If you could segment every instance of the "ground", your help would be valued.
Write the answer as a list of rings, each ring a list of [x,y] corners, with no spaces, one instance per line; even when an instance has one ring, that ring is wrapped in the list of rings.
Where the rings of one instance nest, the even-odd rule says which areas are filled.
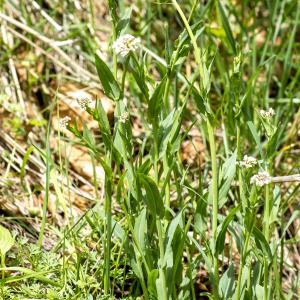
[[[110,1],[19,1],[5,0],[0,5],[0,236],[1,272],[0,299],[265,299],[299,299],[299,188],[300,114],[299,79],[300,1],[238,1],[232,0]]]

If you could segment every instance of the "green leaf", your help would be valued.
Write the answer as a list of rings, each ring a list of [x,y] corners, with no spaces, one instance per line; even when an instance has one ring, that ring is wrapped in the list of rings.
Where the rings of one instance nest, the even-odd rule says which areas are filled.
[[[157,297],[158,300],[164,300],[165,298],[163,297],[164,293],[164,283],[162,274],[159,274],[159,276],[156,280]]]
[[[146,99],[147,100],[149,100],[149,93],[148,88],[146,82],[145,74],[144,69],[144,64],[140,65],[134,55],[131,54],[130,56],[129,65],[128,67],[130,72],[131,72],[138,86]]]
[[[97,100],[96,107],[97,115],[96,119],[98,122],[99,126],[101,130],[101,133],[103,130],[106,134],[110,134],[110,126],[108,118],[103,106],[101,100]]]
[[[95,56],[95,63],[98,75],[104,91],[105,95],[110,98],[116,101],[120,98],[121,91],[119,86],[108,66],[105,63],[96,53]]]
[[[269,260],[272,260],[272,254],[268,243],[265,238],[263,234],[257,227],[253,227],[253,229],[252,233],[254,237],[257,248],[262,251],[262,253],[266,256],[268,256]]]
[[[207,193],[202,196],[200,194],[198,197],[196,209],[195,216],[194,226],[197,233],[207,230],[207,211],[208,213],[207,206]]]
[[[145,243],[145,239],[147,236],[147,210],[144,208],[136,219],[134,227],[135,234],[137,239],[137,241],[142,252],[145,253],[145,249],[146,247]]]
[[[229,299],[234,295],[235,287],[235,277],[234,266],[232,262],[229,267],[223,275],[220,280],[219,285],[219,292],[223,300],[224,299]]]
[[[180,211],[180,212],[171,222],[168,228],[167,235],[167,242],[164,259],[163,266],[165,266],[172,269],[174,261],[173,254],[172,243],[174,239],[177,227],[181,225],[182,227],[182,216],[184,209]]]
[[[157,295],[156,286],[156,280],[158,279],[159,275],[159,271],[158,269],[154,269],[149,273],[148,280],[148,285],[149,293],[154,296],[155,296],[155,300]]]
[[[177,47],[176,51],[173,51],[171,59],[171,65],[175,66],[180,64],[183,63],[191,48],[190,38],[188,33],[186,29],[179,35],[179,36],[175,43]],[[204,32],[205,26],[204,26],[200,28],[201,25],[203,25],[202,19],[201,21],[199,21],[195,24],[191,26],[191,28],[194,34],[196,39]]]
[[[225,238],[225,236],[227,229],[228,226],[233,219],[236,214],[239,210],[241,205],[239,204],[237,207],[233,208],[230,212],[219,226],[218,230],[219,232],[217,236],[216,245],[216,250],[215,248],[216,255],[221,254],[224,248]]]
[[[141,185],[145,188],[146,192],[146,203],[149,208],[150,211],[161,218],[163,218],[164,214],[164,204],[159,192],[156,184],[152,178],[141,173],[138,173],[138,178],[141,183]]]
[[[263,286],[262,286],[258,284],[257,284],[255,288],[256,299],[263,299],[264,297],[264,290]]]
[[[118,21],[116,28],[117,36],[124,35],[127,30],[129,26],[130,22],[131,13],[132,11],[132,7],[130,7],[126,9],[125,10],[122,14],[122,18],[119,20]]]
[[[30,146],[27,150],[24,156],[21,167],[20,174],[21,181],[24,186],[24,181],[25,169],[27,164],[27,160],[28,161],[31,154],[34,150],[34,147],[32,146]]]
[[[236,171],[236,167],[237,151],[235,151],[230,158],[227,159],[222,167],[222,185],[219,192],[219,206],[220,208],[226,203],[227,197],[228,192],[230,188],[232,182],[235,177]]]
[[[146,175],[148,174],[152,166],[151,160],[148,158],[143,164],[139,166],[137,171],[138,173],[142,173]]]
[[[14,244],[14,240],[9,230],[4,227],[0,225],[0,250],[1,256],[5,256],[5,255],[11,248]]]
[[[271,120],[267,119],[264,119],[259,113],[258,115],[262,123],[266,133],[269,138],[272,138],[276,132],[277,129],[275,125],[273,124],[272,124]]]
[[[275,222],[277,221],[281,222],[279,220],[279,211],[281,199],[281,189],[276,185],[273,191],[273,201],[271,207],[272,207],[270,215],[269,223],[270,225]]]
[[[190,240],[190,241],[197,249],[201,255],[205,262],[206,269],[208,270],[208,273],[211,280],[213,281],[214,276],[213,273],[212,259],[211,256],[206,254],[208,252],[209,254],[208,247],[207,245],[206,248],[207,251],[204,251],[202,244],[201,247],[198,242],[193,236],[189,235],[187,235],[186,238]]]
[[[201,118],[205,118],[206,113],[210,113],[210,109],[209,109],[208,105],[205,100],[201,95],[197,89],[191,84],[190,86],[192,90],[192,92],[193,98],[195,102],[200,114],[203,117]]]
[[[232,31],[229,24],[228,19],[225,12],[223,7],[220,1],[217,1],[217,9],[219,14],[221,18],[222,25],[225,31],[227,39],[229,43],[234,54],[236,54],[236,49],[235,42],[233,36]]]
[[[268,159],[272,159],[275,155],[276,157],[277,153],[276,151],[278,147],[280,144],[280,135],[282,134],[279,129],[279,127],[275,127],[275,126],[273,127],[274,131],[273,133],[270,137],[269,135],[269,140],[267,144],[266,151],[266,158]]]
[[[175,219],[178,218],[172,226],[176,225],[174,232],[168,231],[168,237],[170,242],[172,245],[172,258],[168,259],[167,264],[167,282],[174,282],[181,283],[183,270],[182,261],[183,253],[185,245],[185,240],[190,227],[190,222],[187,222],[185,228],[183,228],[184,222],[185,224],[184,217],[184,213],[186,206],[184,206],[179,214]],[[167,256],[169,255],[168,246],[167,246],[165,254]],[[169,261],[173,263],[172,267],[169,267]]]
[[[254,217],[253,212],[252,210],[254,209],[250,209],[247,207],[245,207],[244,221],[244,225],[246,229],[248,232],[252,232],[252,229],[255,222],[255,215]]]
[[[174,109],[174,110],[170,112],[168,116],[160,123],[159,134],[158,132],[159,144],[159,159],[163,157],[167,150],[168,144],[172,145],[172,144],[178,136],[181,125],[180,119],[182,111],[181,109]]]
[[[87,126],[86,122],[81,123],[83,124],[83,138],[87,145],[91,150],[95,150],[95,140],[91,132]]]
[[[17,282],[23,280],[30,279],[28,278],[33,278],[36,280],[38,280],[47,284],[62,288],[61,284],[58,282],[54,281],[43,275],[48,274],[54,272],[48,270],[44,271],[36,272],[26,268],[22,267],[6,267],[4,268],[0,268],[0,272],[3,271],[18,273],[24,273],[24,275],[18,276],[14,275],[0,280],[0,285],[9,285],[10,283]]]
[[[112,223],[113,233],[112,231],[113,236],[114,236],[121,241],[128,239],[126,233],[120,224],[113,218],[112,219]],[[94,220],[92,221],[95,222],[93,226],[96,227],[98,223],[94,221],[99,218],[104,221],[105,221],[106,217],[106,214],[104,210],[100,205],[96,205],[91,212],[91,213],[96,214],[98,215],[90,220]]]
[[[263,154],[262,147],[258,133],[252,121],[248,121],[247,124],[257,145],[258,146],[261,157],[263,158]]]
[[[133,271],[138,278],[142,281],[144,279],[144,275],[142,271],[139,267],[139,266],[133,258],[132,258],[130,262],[130,265]]]
[[[114,24],[117,24],[118,20],[117,10],[118,4],[117,6],[117,1],[113,0],[108,0],[108,4],[110,13],[111,14],[112,20]]]
[[[69,124],[67,127],[67,129],[71,132],[77,137],[81,139],[82,137],[81,131],[80,133],[78,126],[78,122],[76,118],[74,121],[74,124],[72,128]]]
[[[152,122],[158,119],[158,118],[160,111],[162,105],[164,92],[167,79],[167,78],[166,74],[162,79],[161,81],[156,87],[150,99],[148,109],[148,117],[151,122]]]

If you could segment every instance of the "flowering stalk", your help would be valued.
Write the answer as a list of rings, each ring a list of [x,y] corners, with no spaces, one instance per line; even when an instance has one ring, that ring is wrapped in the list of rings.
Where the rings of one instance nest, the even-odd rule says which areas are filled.
[[[241,281],[247,255],[248,254],[250,241],[255,222],[256,211],[254,211],[254,212],[251,216],[251,220],[249,223],[250,225],[247,231],[246,230],[245,242],[240,258],[240,266],[238,275],[237,286],[236,290],[235,299],[238,300],[240,299],[241,285]],[[256,188],[254,185],[251,190],[249,202],[249,207],[252,207],[252,210],[256,200]],[[248,276],[248,286],[250,283],[251,277]]]
[[[49,123],[48,121],[46,136],[46,177],[45,192],[45,196],[43,200],[43,211],[42,220],[38,241],[38,246],[41,250],[44,237],[46,222],[47,214],[47,210],[49,198],[50,182],[51,160],[50,138],[51,130],[51,120],[54,107],[55,103],[56,103],[56,99],[54,100],[50,108]],[[64,124],[66,127],[71,118],[67,117],[66,117],[64,121]]]
[[[264,229],[264,233],[267,243],[269,243],[269,227],[270,207],[270,200],[271,202],[270,193],[270,189],[269,185],[266,185],[265,188],[265,202],[264,221],[265,228]],[[269,274],[268,265],[268,261],[267,257],[265,257],[264,262],[264,300],[267,300],[268,298],[268,284]]]
[[[217,239],[217,225],[218,207],[218,177],[217,162],[215,142],[213,128],[208,118],[207,121],[207,127],[209,140],[210,150],[212,169],[212,187],[213,207],[212,224],[213,238],[215,242]],[[219,282],[218,263],[218,258],[215,254],[213,259],[214,273],[214,293],[215,299],[218,299],[218,286]]]
[[[118,116],[117,131],[118,129],[123,136],[125,134],[124,129],[125,124],[130,119],[130,114],[126,111],[121,112],[121,99],[123,99],[125,87],[125,80],[127,72],[128,67],[129,57],[126,57],[123,63],[123,72],[121,80],[121,93],[120,97],[116,102],[117,118]],[[146,271],[149,277],[150,270],[147,262],[137,240],[133,226],[131,222],[131,217],[127,212],[126,214],[127,218],[134,242],[143,261]],[[129,169],[129,173],[131,173],[133,178],[136,178],[135,170],[133,165],[132,158],[128,156],[126,146],[124,141],[122,137],[121,142],[122,151],[124,155],[123,160],[127,162]],[[145,300],[149,299],[147,287],[143,277],[141,282],[141,286],[143,291],[143,295]],[[137,259],[137,265],[140,272],[143,272],[141,264],[138,257]],[[138,198],[138,202],[140,202],[139,196],[140,194],[138,190],[136,184],[135,186],[136,194]],[[161,248],[163,245],[163,239],[161,238],[159,241],[160,252],[162,251]],[[163,237],[160,233],[159,237]],[[126,212],[125,206],[123,209]],[[163,259],[160,260],[163,261]],[[166,287],[165,290],[166,292]]]
[[[111,246],[112,224],[112,206],[111,202],[112,192],[112,184],[109,178],[105,177],[105,204],[104,202],[106,219],[104,231],[105,232],[104,262],[104,289],[105,295],[110,295],[110,266]],[[113,53],[113,64],[114,76],[117,81],[117,58],[115,53]],[[108,149],[105,160],[110,167],[112,164],[112,156],[109,149]],[[113,40],[115,41],[117,33],[116,30],[115,18],[112,16]],[[113,15],[112,11],[111,14]]]
[[[206,125],[208,133],[208,138],[209,142],[211,159],[212,167],[212,191],[213,203],[212,224],[212,228],[214,240],[216,242],[217,232],[218,203],[218,174],[216,153],[215,140],[213,128],[210,120],[208,115],[206,116]],[[174,6],[178,12],[184,24],[192,43],[194,49],[195,55],[195,59],[199,69],[199,74],[201,79],[201,86],[205,89],[203,82],[208,82],[208,76],[207,72],[204,72],[203,63],[201,59],[201,52],[199,47],[198,47],[196,38],[192,31],[188,21],[185,16],[182,10],[178,4],[176,0],[171,0]],[[213,259],[214,276],[213,289],[214,299],[217,300],[219,299],[219,285],[218,262],[218,257],[214,252]]]
[[[165,203],[166,207],[165,214],[166,224],[167,226],[169,216],[170,206],[170,180],[168,180],[167,184],[166,182],[165,195]],[[168,103],[169,98],[169,94],[170,88],[171,83],[170,76],[168,76],[165,89],[164,94],[163,102],[165,106],[165,110],[166,114],[167,115],[170,109],[169,102]],[[168,153],[167,151],[164,153],[165,159],[164,159],[167,163],[168,161]]]
[[[167,300],[168,299],[167,295],[167,291],[166,278],[165,271],[163,265],[164,257],[165,255],[164,250],[164,246],[163,229],[160,218],[156,220],[156,224],[158,235],[159,249],[160,257],[159,270],[159,274],[162,279],[163,287],[162,286],[163,294],[163,300]],[[158,187],[159,178],[158,169],[158,127],[155,121],[153,123],[154,146],[154,155],[153,159],[154,169],[154,175],[155,181]]]

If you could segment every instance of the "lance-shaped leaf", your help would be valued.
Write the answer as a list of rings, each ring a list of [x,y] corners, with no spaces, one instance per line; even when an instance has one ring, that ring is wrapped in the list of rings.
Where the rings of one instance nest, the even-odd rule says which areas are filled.
[[[121,92],[120,88],[112,73],[110,69],[100,57],[96,54],[95,55],[95,63],[98,75],[104,91],[105,95],[115,101],[119,99]]]
[[[156,184],[152,178],[141,173],[139,173],[138,176],[140,182],[143,187],[145,188],[146,192],[146,203],[150,210],[150,211],[154,213],[154,215],[158,215],[161,219],[164,215],[164,204]]]
[[[240,209],[240,205],[236,206],[238,207],[233,208],[230,212],[226,217],[220,226],[218,231],[219,231],[216,242],[216,247],[215,252],[216,250],[216,255],[217,255],[223,252],[225,241],[225,236],[227,229],[227,228],[230,223],[234,218],[236,214],[239,210]]]
[[[229,24],[228,19],[226,15],[225,11],[220,1],[217,1],[217,10],[220,16],[221,22],[223,27],[226,34],[227,39],[233,52],[233,54],[236,54],[236,49],[235,42],[233,36],[232,31]]]
[[[164,77],[161,81],[156,87],[151,97],[149,102],[148,113],[149,120],[152,122],[157,119],[161,109],[165,87],[167,79],[167,76],[164,76]]]
[[[1,256],[5,256],[5,255],[11,248],[14,244],[14,240],[9,230],[4,227],[0,225],[0,252]]]

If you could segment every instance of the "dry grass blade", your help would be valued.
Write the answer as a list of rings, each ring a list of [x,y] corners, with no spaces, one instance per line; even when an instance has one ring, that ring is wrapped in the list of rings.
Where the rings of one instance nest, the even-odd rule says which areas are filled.
[[[1,19],[6,21],[11,24],[12,24],[21,29],[34,36],[45,43],[49,46],[56,52],[60,55],[62,59],[70,65],[76,73],[77,76],[83,78],[87,80],[91,79],[94,80],[98,80],[97,76],[96,76],[83,68],[77,63],[72,60],[67,54],[58,47],[55,45],[55,41],[52,40],[31,28],[25,24],[22,23],[0,12],[0,17]]]

